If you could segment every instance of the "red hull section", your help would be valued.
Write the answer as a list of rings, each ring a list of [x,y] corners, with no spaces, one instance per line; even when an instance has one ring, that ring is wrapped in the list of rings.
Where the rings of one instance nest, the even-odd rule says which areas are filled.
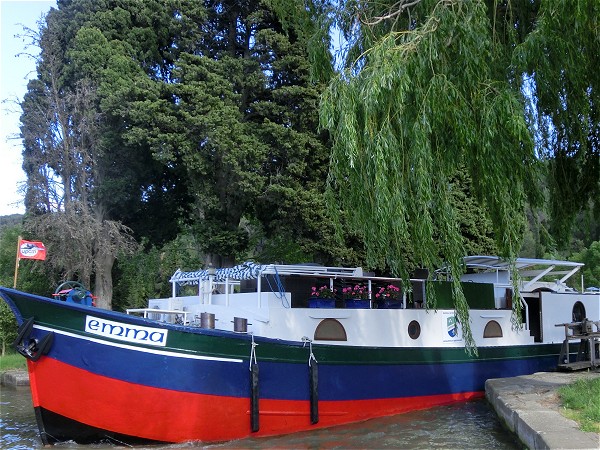
[[[265,398],[260,398],[260,431],[251,433],[250,398],[226,397],[155,388],[127,382],[94,374],[47,357],[35,363],[29,362],[30,379],[34,406],[42,408],[85,425],[143,439],[167,442],[204,441],[224,441],[251,436],[266,436],[326,427],[467,400],[483,396],[483,392],[385,399],[344,401],[319,401],[319,424],[312,425],[310,421],[310,405],[308,401],[273,400]]]

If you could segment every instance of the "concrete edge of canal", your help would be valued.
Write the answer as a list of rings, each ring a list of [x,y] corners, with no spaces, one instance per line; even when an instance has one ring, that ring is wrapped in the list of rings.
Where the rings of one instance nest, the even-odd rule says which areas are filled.
[[[27,370],[12,369],[0,372],[0,384],[3,386],[17,387],[24,386],[29,386],[29,378]]]
[[[564,372],[542,372],[531,375],[487,380],[485,387],[486,398],[495,410],[501,421],[530,449],[600,449],[600,433],[582,432],[575,421],[566,418],[560,412],[560,401],[556,390],[561,386],[572,383],[578,379],[600,377],[600,370],[595,371],[563,373]],[[0,373],[0,384],[13,387],[28,386],[30,381],[26,370],[8,370]]]
[[[600,433],[585,432],[580,430],[576,422],[565,417],[560,412],[561,406],[557,391],[559,387],[572,383],[579,379],[600,377],[600,370],[583,372],[543,372],[511,378],[491,379],[487,380],[485,387],[487,400],[495,410],[501,421],[530,449],[600,449]]]

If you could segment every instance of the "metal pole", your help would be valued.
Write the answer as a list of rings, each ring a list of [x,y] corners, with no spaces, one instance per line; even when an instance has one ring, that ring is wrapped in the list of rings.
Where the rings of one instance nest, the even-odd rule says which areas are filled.
[[[16,289],[19,265],[20,258],[19,257],[20,244],[22,237],[18,236],[17,248],[16,255],[16,259],[14,276],[14,280],[13,289]]]

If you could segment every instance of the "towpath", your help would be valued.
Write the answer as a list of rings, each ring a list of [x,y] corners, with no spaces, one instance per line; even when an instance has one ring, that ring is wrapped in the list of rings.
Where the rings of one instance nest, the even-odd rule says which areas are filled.
[[[560,412],[561,406],[557,391],[560,386],[573,383],[578,379],[600,377],[600,370],[585,372],[543,372],[511,378],[491,379],[486,382],[486,397],[509,429],[516,434],[523,443],[530,449],[600,449],[600,433],[594,433],[581,431],[576,422],[565,417]]]
[[[28,374],[26,370],[11,369],[4,371],[0,371],[0,385],[10,386],[14,387],[21,386],[29,386],[29,379]]]

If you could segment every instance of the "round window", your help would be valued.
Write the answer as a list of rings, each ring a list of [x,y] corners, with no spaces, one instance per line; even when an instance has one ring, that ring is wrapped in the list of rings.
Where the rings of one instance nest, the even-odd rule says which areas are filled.
[[[419,322],[415,320],[414,320],[409,323],[408,328],[408,333],[410,337],[414,340],[415,340],[420,337],[421,329]]]

